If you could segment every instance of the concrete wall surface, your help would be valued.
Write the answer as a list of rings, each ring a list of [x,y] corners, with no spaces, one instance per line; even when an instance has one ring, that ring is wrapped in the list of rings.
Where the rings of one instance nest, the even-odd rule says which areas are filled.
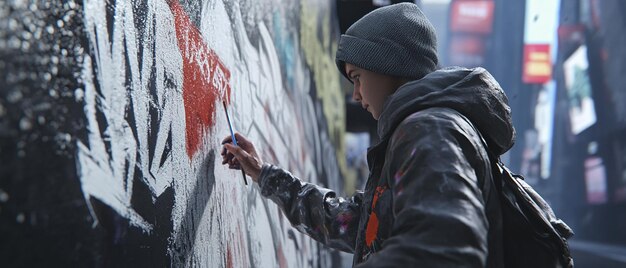
[[[229,170],[221,165],[220,140],[230,134],[222,102],[227,103],[234,129],[253,139],[263,159],[287,169],[304,180],[342,191],[345,166],[343,139],[345,128],[345,107],[334,59],[338,31],[334,2],[306,0],[285,1],[187,0],[87,0],[82,2],[66,1],[4,1],[0,5],[0,260],[3,267],[42,265],[91,267],[162,266],[225,267],[332,267],[336,255],[291,227],[276,205],[262,197],[256,185],[244,185],[241,172]]]

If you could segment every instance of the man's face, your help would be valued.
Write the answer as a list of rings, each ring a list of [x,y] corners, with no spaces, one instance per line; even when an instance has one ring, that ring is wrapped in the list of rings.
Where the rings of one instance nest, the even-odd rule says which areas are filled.
[[[404,82],[400,79],[392,76],[380,74],[360,68],[346,62],[345,66],[347,75],[354,85],[353,99],[361,104],[364,109],[371,113],[374,119],[378,120],[382,111],[383,105],[387,98]]]

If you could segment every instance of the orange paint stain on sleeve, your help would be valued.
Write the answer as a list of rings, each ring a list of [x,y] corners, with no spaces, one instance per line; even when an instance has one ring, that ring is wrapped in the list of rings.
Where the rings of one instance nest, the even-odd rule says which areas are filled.
[[[378,201],[378,200],[387,189],[387,187],[382,186],[378,186],[375,191],[372,203],[372,211],[369,218],[366,229],[366,243],[368,247],[372,245],[373,241],[377,238],[379,223],[378,217],[374,210]]]
[[[372,212],[370,215],[367,226],[366,231],[366,243],[368,247],[372,245],[373,241],[376,239],[378,231],[379,221],[378,223],[378,218],[375,212]]]

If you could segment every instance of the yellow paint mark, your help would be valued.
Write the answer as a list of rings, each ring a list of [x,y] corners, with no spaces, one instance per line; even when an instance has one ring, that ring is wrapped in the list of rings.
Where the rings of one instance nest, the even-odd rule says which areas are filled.
[[[320,11],[317,4],[307,1],[303,1],[301,5],[300,24],[300,44],[301,48],[304,53],[306,62],[312,71],[316,87],[317,97],[321,100],[323,108],[323,112],[328,125],[328,131],[330,139],[336,146],[336,154],[340,171],[344,177],[347,173],[347,164],[345,158],[345,148],[344,144],[345,128],[345,106],[343,93],[340,84],[340,77],[334,61],[334,55],[338,44],[331,38],[330,29],[330,9],[321,10],[325,13],[321,17],[321,21],[318,21]],[[318,35],[318,31],[321,25],[321,41]]]

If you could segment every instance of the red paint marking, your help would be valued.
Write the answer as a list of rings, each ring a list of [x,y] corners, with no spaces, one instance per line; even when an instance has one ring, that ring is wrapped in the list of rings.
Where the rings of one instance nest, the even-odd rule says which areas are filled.
[[[227,246],[226,266],[228,268],[233,268],[233,260],[232,251],[230,247],[231,246]]]
[[[200,148],[203,136],[215,123],[216,103],[225,101],[230,104],[230,72],[224,65],[214,51],[208,48],[200,32],[191,20],[177,0],[169,0],[168,4],[174,16],[175,22],[177,42],[183,59],[183,97],[185,109],[186,129],[186,150],[190,159]]]

